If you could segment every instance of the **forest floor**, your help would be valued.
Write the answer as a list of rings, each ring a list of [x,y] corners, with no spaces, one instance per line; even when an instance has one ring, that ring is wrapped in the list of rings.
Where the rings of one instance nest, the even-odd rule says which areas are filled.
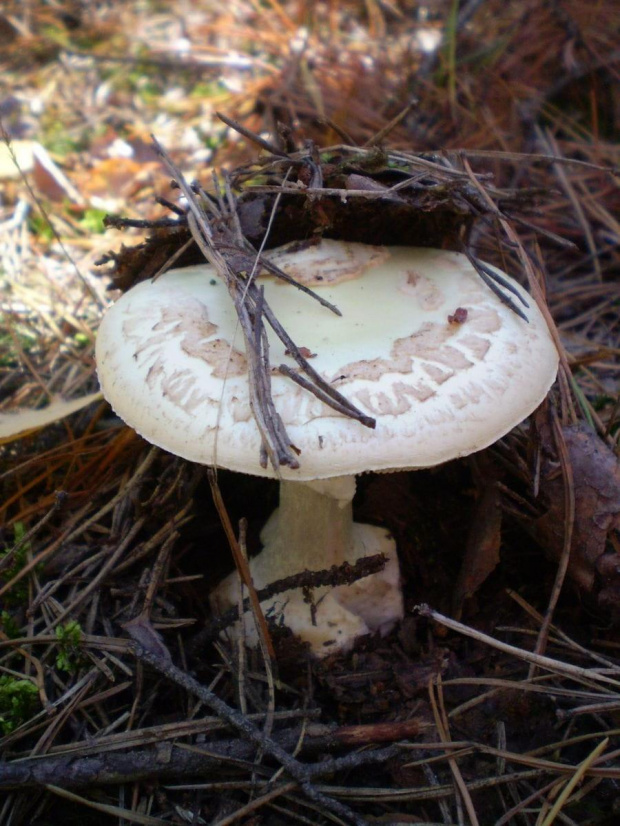
[[[620,366],[620,10],[614,2],[435,2],[427,8],[404,0],[314,3],[304,0],[88,3],[8,1],[0,13],[0,652],[0,825],[77,823],[342,824],[614,824],[620,816]],[[115,417],[99,393],[93,349],[100,318],[119,294],[119,271],[135,281],[146,261],[142,252],[108,256],[139,244],[180,199],[151,136],[158,140],[185,177],[212,192],[214,174],[264,162],[274,145],[290,156],[340,145],[357,148],[367,162],[354,181],[378,179],[396,156],[417,169],[423,195],[439,189],[449,217],[432,224],[438,201],[426,202],[415,238],[392,226],[379,199],[372,210],[373,241],[423,244],[430,226],[452,250],[464,225],[470,251],[512,273],[539,296],[561,353],[559,378],[544,405],[526,422],[488,450],[434,469],[359,477],[354,518],[388,528],[398,544],[407,614],[385,639],[363,638],[352,652],[317,661],[285,635],[274,634],[275,658],[244,650],[214,635],[208,594],[233,564],[222,516],[236,528],[245,518],[249,552],[277,501],[276,482],[219,470],[217,508],[205,469],[152,447]],[[241,124],[241,134],[216,113]]]

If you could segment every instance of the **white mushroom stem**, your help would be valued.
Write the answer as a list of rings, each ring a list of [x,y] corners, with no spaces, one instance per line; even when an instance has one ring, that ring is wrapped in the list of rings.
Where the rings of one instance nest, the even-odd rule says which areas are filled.
[[[265,526],[261,534],[264,547],[261,557],[268,568],[271,581],[298,573],[304,570],[314,571],[351,561],[353,538],[352,500],[355,490],[355,476],[348,476],[310,482],[280,481],[279,506]],[[263,573],[267,576],[267,570],[263,568]]]
[[[387,633],[403,615],[403,604],[395,543],[385,529],[354,523],[352,517],[352,501],[355,490],[355,476],[348,476],[310,482],[281,482],[279,507],[270,518],[261,533],[264,549],[250,564],[254,585],[259,590],[272,582],[305,571],[318,571],[348,562],[353,564],[363,557],[383,552],[387,564],[379,573],[362,578],[352,585],[313,589],[314,611],[308,604],[301,589],[286,592],[262,603],[263,611],[268,618],[282,623],[308,644],[314,654],[320,656],[349,649],[358,637],[372,632]],[[235,573],[224,580],[211,596],[214,609],[222,610],[237,603],[239,584]],[[256,642],[255,626],[249,612],[244,618],[246,640],[252,645]]]

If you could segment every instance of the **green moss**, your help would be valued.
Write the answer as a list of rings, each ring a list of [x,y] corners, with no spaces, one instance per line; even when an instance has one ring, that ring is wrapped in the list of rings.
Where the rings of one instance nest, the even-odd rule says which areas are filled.
[[[38,696],[38,688],[29,680],[16,678],[8,675],[0,676],[0,731],[5,735],[10,733],[31,717],[37,706]]]
[[[66,29],[61,26],[53,25],[52,24],[41,27],[39,35],[54,44],[64,49],[70,48],[70,36]]]
[[[77,134],[69,129],[66,123],[63,123],[53,111],[50,111],[49,116],[42,117],[42,135],[41,142],[50,153],[63,157],[73,152],[77,152],[82,151],[88,148],[90,141],[90,135],[87,130],[81,129]]]
[[[162,96],[163,92],[161,84],[146,77],[140,77],[135,84],[135,90],[139,97],[146,103],[151,103]]]
[[[88,208],[84,213],[79,222],[81,227],[90,233],[102,234],[105,230],[104,221],[107,211],[93,208]]]
[[[0,613],[0,627],[9,639],[16,639],[21,635],[21,631],[17,623],[8,611],[4,610]]]
[[[26,531],[23,522],[15,522],[14,527],[14,540],[12,546],[0,551],[0,560],[11,555],[11,560],[9,566],[3,570],[0,580],[6,583],[13,579],[26,565],[31,547],[31,542],[25,541]],[[14,585],[4,596],[4,603],[6,607],[25,604],[28,598],[28,586],[25,578]]]
[[[12,330],[12,335],[0,326],[0,367],[5,368],[14,368],[18,366],[19,362],[19,350],[29,353],[37,343],[37,337],[32,333],[28,331],[23,331],[16,327]]]
[[[201,81],[195,84],[191,89],[189,94],[190,98],[208,99],[212,98],[222,93],[226,88],[222,82],[218,80],[210,82]]]
[[[47,218],[40,214],[36,213],[32,213],[28,219],[28,225],[31,232],[40,240],[53,241],[54,237],[54,232]]]
[[[73,343],[75,347],[80,349],[86,346],[92,342],[89,336],[83,333],[76,333],[73,337]]]
[[[58,646],[56,658],[56,667],[60,670],[74,675],[87,661],[81,650],[81,646],[83,634],[80,624],[76,621],[70,621],[56,628],[56,637],[58,642]]]

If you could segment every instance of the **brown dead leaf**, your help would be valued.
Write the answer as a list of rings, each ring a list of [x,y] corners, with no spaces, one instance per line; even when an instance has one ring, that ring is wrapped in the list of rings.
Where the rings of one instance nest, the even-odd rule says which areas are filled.
[[[571,553],[568,571],[570,576],[589,593],[597,595],[599,603],[608,601],[603,592],[620,587],[620,555],[606,547],[610,532],[620,530],[620,462],[604,441],[583,424],[562,429],[572,467],[575,495],[575,515]],[[549,509],[535,524],[536,538],[554,559],[560,559],[564,538],[564,501],[562,476],[557,458],[548,451],[541,473],[541,494],[549,503]]]
[[[171,658],[170,653],[165,644],[161,635],[156,631],[147,615],[141,614],[125,623],[122,626],[129,636],[150,653],[155,655],[164,662],[171,662]]]
[[[473,520],[468,536],[465,554],[453,595],[453,610],[455,618],[460,616],[463,602],[474,594],[499,563],[499,554],[501,539],[501,512],[498,489],[494,481],[485,486],[476,506]]]
[[[81,184],[81,189],[84,194],[94,205],[112,212],[118,211],[121,205],[135,196],[140,189],[148,182],[154,173],[160,166],[158,162],[139,163],[132,158],[107,158],[98,162],[84,175]]]
[[[112,196],[122,196],[126,190],[132,186],[135,178],[142,170],[142,165],[129,158],[110,158],[98,162],[90,169],[87,177],[83,183],[84,192],[90,196],[96,195],[101,197]]]

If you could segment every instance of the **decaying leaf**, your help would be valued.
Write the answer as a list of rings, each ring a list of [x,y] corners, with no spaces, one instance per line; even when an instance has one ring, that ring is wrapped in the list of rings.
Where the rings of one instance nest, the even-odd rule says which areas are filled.
[[[620,610],[620,556],[608,541],[612,532],[620,530],[620,462],[604,441],[583,424],[564,428],[563,433],[571,464],[574,483],[575,509],[569,575],[587,592],[596,596],[599,604]],[[564,537],[564,503],[562,474],[557,457],[548,455],[544,462],[541,477],[541,494],[549,503],[549,509],[535,524],[536,537],[553,558],[558,559],[562,552]]]
[[[453,611],[455,616],[460,616],[463,601],[474,594],[499,563],[499,555],[501,540],[501,510],[497,485],[493,482],[485,486],[477,503],[467,542],[465,554],[453,595]]]
[[[154,628],[149,618],[146,614],[140,614],[123,625],[124,630],[129,634],[132,639],[149,652],[156,655],[165,662],[171,662],[171,658],[170,653],[165,644],[161,635]]]
[[[159,168],[159,163],[155,161],[140,163],[130,158],[115,157],[102,160],[94,164],[82,182],[82,190],[84,194],[95,207],[116,213],[129,200],[135,198],[136,194],[155,173]]]

